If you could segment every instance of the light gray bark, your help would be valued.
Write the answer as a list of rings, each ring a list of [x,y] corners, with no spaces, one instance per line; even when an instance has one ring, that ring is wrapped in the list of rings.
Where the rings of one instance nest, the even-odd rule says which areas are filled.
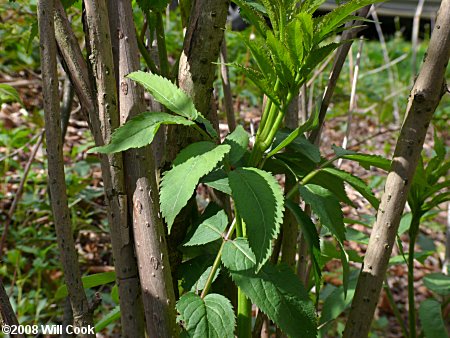
[[[49,185],[51,196],[51,203],[56,231],[61,263],[64,271],[64,277],[73,310],[74,320],[74,325],[78,327],[85,327],[94,325],[87,298],[82,285],[77,255],[75,248],[67,199],[65,178],[61,131],[61,127],[56,56],[57,51],[56,47],[53,15],[54,11],[54,0],[39,0],[38,5],[38,18],[40,38],[40,50],[44,105],[45,125],[47,144]]]
[[[129,150],[124,153],[124,159],[127,187],[128,200],[132,217],[133,231],[138,262],[144,308],[147,327],[147,332],[150,337],[173,337],[178,336],[178,329],[176,324],[175,299],[163,224],[159,209],[159,196],[154,159],[150,146],[142,148]],[[118,0],[109,4],[111,27],[114,37],[118,39],[116,61],[118,68],[120,120],[121,124],[145,110],[145,104],[142,87],[124,77],[130,73],[139,69],[139,55],[133,20],[131,0]]]
[[[128,226],[127,207],[122,166],[122,157],[120,153],[111,155],[101,155],[101,165],[108,211],[114,262],[119,290],[119,295],[121,311],[122,336],[127,337],[134,337],[143,335],[144,329],[144,320],[136,260],[134,255],[133,242],[130,238],[130,230]],[[113,109],[106,110],[105,106],[110,103],[109,97],[116,101],[114,90],[112,95],[103,96],[103,92],[112,90],[110,84],[106,84],[109,74],[102,74],[94,80],[92,86],[89,80],[88,69],[60,1],[57,1],[55,16],[56,37],[58,44],[61,58],[73,84],[83,110],[88,116],[95,143],[99,146],[109,142],[113,130],[119,126],[118,111]],[[97,62],[96,69],[102,69],[102,64],[109,62],[102,53],[108,53],[107,49],[98,51],[97,60],[91,59],[92,62]],[[93,88],[99,89],[95,94]]]
[[[346,338],[367,337],[387,268],[401,217],[429,124],[442,96],[446,92],[445,73],[450,54],[450,0],[443,0],[438,15],[435,28],[432,34],[425,59],[410,95],[405,118],[397,143],[387,180],[385,185],[385,189],[377,215],[377,219],[372,231],[362,267],[344,334]]]

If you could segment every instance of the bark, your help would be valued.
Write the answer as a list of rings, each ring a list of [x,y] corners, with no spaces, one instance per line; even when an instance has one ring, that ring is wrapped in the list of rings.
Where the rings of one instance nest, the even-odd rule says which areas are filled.
[[[142,148],[130,150],[124,153],[124,158],[128,198],[132,220],[136,252],[139,266],[139,270],[148,336],[153,337],[171,337],[178,336],[178,330],[176,325],[175,298],[173,287],[163,224],[159,209],[159,197],[154,158],[150,146]],[[119,0],[108,5],[112,16],[110,20],[114,39],[118,39],[117,50],[118,78],[120,117],[121,123],[125,123],[129,119],[145,110],[143,91],[141,86],[124,77],[129,73],[139,69],[139,55],[133,20],[131,1],[127,0]]]
[[[122,336],[127,337],[143,336],[144,322],[136,260],[134,254],[133,242],[130,238],[127,216],[127,204],[124,185],[121,153],[111,155],[101,155],[102,176],[104,183],[110,228],[114,262],[119,293],[121,313]],[[99,82],[91,86],[88,68],[61,4],[58,0],[55,12],[55,20],[56,36],[62,61],[71,79],[83,110],[89,117],[90,127],[94,137],[95,144],[99,146],[109,142],[113,130],[119,126],[117,109],[105,109],[106,104],[110,104],[108,96],[104,98],[102,91],[110,90],[104,82],[108,80],[101,77],[97,78]],[[101,69],[104,55],[99,51],[96,65]],[[101,89],[97,92],[97,98],[93,88]],[[115,95],[111,96],[115,101]],[[100,110],[96,107],[100,106]]]
[[[54,11],[54,0],[39,0],[38,5],[38,18],[40,38],[41,69],[42,73],[46,135],[47,141],[49,188],[52,197],[51,202],[61,262],[64,272],[64,277],[73,310],[74,320],[74,325],[78,327],[93,326],[92,314],[82,284],[77,255],[75,248],[67,199],[65,179],[61,131],[60,122],[61,124],[59,101],[56,56],[57,51],[56,47],[53,15]]]
[[[218,131],[218,118],[215,110],[211,109],[212,104],[213,84],[215,77],[217,67],[214,63],[218,60],[220,48],[223,39],[228,7],[229,2],[224,0],[195,0],[192,6],[189,19],[189,22],[179,63],[179,73],[178,77],[179,87],[182,89],[192,98],[196,108],[209,119]],[[198,135],[192,133],[190,129],[182,127],[169,128],[167,158],[171,162],[178,152],[188,144],[198,140]]]
[[[223,89],[224,97],[224,101],[223,105],[226,113],[229,130],[231,132],[235,131],[236,125],[236,120],[233,107],[231,87],[229,76],[228,66],[225,64],[228,63],[227,54],[227,49],[225,37],[224,38],[221,46],[220,59],[221,65],[220,63],[221,80]]]
[[[2,325],[14,326],[18,326],[19,324],[16,316],[9,300],[8,294],[7,294],[1,279],[0,280],[0,310],[2,321],[3,319]],[[16,334],[18,335],[11,335],[11,337],[16,338],[25,338],[25,335],[21,334]]]
[[[435,27],[431,37],[427,53],[421,70],[416,80],[409,99],[406,114],[397,144],[385,186],[385,191],[377,215],[377,219],[372,231],[364,261],[357,285],[348,320],[344,333],[344,337],[367,337],[387,268],[390,256],[411,183],[422,148],[426,133],[433,114],[441,98],[446,91],[445,74],[450,54],[450,0],[442,0]]]

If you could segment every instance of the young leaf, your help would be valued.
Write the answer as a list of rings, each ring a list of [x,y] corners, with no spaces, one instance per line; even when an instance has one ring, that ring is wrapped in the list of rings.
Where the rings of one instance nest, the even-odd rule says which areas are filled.
[[[366,185],[364,181],[353,175],[345,171],[334,168],[323,168],[323,172],[324,171],[338,177],[346,182],[350,185],[357,191],[377,210],[379,205],[379,200],[375,196],[372,191],[370,187]]]
[[[278,183],[271,174],[262,170],[254,168],[239,168],[229,173],[229,181],[235,203],[240,215],[246,223],[249,242],[251,248],[255,254],[257,262],[257,269],[260,269],[269,257],[271,250],[271,242],[279,233],[284,207],[284,201],[283,194]]]
[[[189,292],[181,297],[177,303],[176,307],[180,315],[180,319],[184,322],[183,325],[187,332],[189,337],[222,338],[234,338],[235,316],[230,301],[220,294],[209,294],[203,299],[191,292]]]
[[[190,158],[184,162],[174,167],[169,171],[165,173],[162,179],[160,190],[160,196],[161,212],[167,223],[169,234],[175,218],[188,201],[195,189],[200,179],[213,170],[216,166],[230,150],[230,145],[219,145],[213,149],[195,157]]]
[[[382,0],[351,0],[344,4],[339,6],[334,10],[330,12],[323,16],[319,17],[315,20],[316,24],[314,28],[315,34],[314,39],[314,43],[317,44],[320,42],[331,32],[347,21],[352,20],[351,14],[361,8],[367,5],[369,5]]]
[[[155,74],[142,72],[143,71],[137,71],[129,74],[127,77],[141,84],[154,98],[168,109],[178,115],[188,118],[189,120],[193,120],[197,119],[198,113],[191,98],[188,95],[169,80],[161,76]]]
[[[112,135],[111,142],[107,145],[91,148],[88,153],[98,152],[101,153],[114,153],[126,150],[132,148],[139,148],[150,144],[153,140],[161,124],[177,124],[189,126],[194,124],[194,122],[188,120],[183,117],[161,112],[145,112],[140,114],[128,121],[123,125],[115,130]]]
[[[289,50],[294,63],[298,68],[302,63],[303,59],[308,52],[311,48],[313,32],[313,25],[312,16],[307,13],[299,13],[286,27],[286,40]]]
[[[214,189],[215,189],[229,195],[231,195],[231,189],[229,185],[229,181],[227,173],[222,169],[218,169],[213,171],[204,177],[201,181],[201,183],[203,183]]]
[[[228,219],[225,211],[221,210],[215,215],[207,219],[200,224],[192,235],[184,245],[185,246],[200,245],[208,243],[216,240],[222,237],[222,233],[223,233],[228,223]]]
[[[312,14],[327,0],[306,0],[302,2],[300,6],[301,12],[305,12],[311,14]]]
[[[267,37],[266,42],[270,52],[272,58],[273,64],[276,70],[277,75],[281,82],[287,86],[293,82],[293,72],[295,68],[295,65],[292,61],[289,55],[289,50],[271,31],[267,32]]]
[[[234,0],[233,2],[239,6],[240,10],[240,14],[243,18],[248,20],[256,29],[261,36],[265,37],[267,32],[269,28],[259,8],[260,4],[258,3],[252,3],[245,0]]]
[[[198,123],[203,124],[205,129],[209,135],[213,138],[217,138],[218,137],[217,132],[209,120],[204,117],[199,111],[196,119],[194,120]]]
[[[447,331],[442,315],[441,304],[434,299],[427,299],[421,303],[419,309],[419,316],[426,338],[439,338],[448,337]]]
[[[345,239],[345,226],[343,222],[343,216],[341,208],[337,199],[330,191],[320,186],[312,184],[308,184],[300,187],[300,194],[305,202],[310,205],[312,210],[319,218],[322,225],[326,226],[342,244]]]
[[[235,271],[240,271],[252,269],[256,266],[256,258],[254,254],[250,248],[248,242],[246,238],[239,237],[231,241],[227,241],[224,246],[222,253],[221,259],[224,265],[229,269]]]
[[[275,266],[268,263],[256,274],[253,269],[241,271],[236,271],[230,270],[231,276],[233,280],[236,284],[250,299],[254,303],[273,321],[289,336],[309,338],[316,337],[317,332],[315,310],[313,305],[306,291],[298,278],[289,267],[285,265]]]
[[[275,72],[274,67],[270,58],[269,51],[265,43],[262,38],[256,37],[254,40],[242,39],[250,50],[260,70],[264,77],[270,81],[274,79],[276,76]]]
[[[226,137],[224,143],[231,145],[231,150],[229,156],[230,160],[230,164],[235,164],[240,160],[247,150],[248,145],[249,141],[249,135],[241,125],[238,125],[234,131]]]

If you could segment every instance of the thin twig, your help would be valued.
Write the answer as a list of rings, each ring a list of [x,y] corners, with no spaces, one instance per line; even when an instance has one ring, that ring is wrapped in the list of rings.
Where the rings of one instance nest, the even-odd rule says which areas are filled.
[[[0,280],[0,310],[2,318],[5,324],[11,327],[12,326],[18,327],[19,323],[12,307],[5,289],[1,279]],[[24,338],[26,337],[22,334],[17,334],[13,335],[10,335],[17,338]]]
[[[233,107],[231,87],[229,79],[229,75],[227,63],[228,62],[227,57],[227,49],[225,35],[224,36],[221,47],[220,54],[220,71],[223,90],[224,96],[224,104],[229,130],[231,132],[235,130],[236,126],[236,120]]]

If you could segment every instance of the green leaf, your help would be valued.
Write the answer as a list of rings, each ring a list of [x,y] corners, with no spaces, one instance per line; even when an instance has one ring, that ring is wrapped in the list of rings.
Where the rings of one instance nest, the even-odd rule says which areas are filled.
[[[272,58],[273,64],[276,70],[277,75],[281,82],[287,86],[293,82],[293,75],[295,67],[290,57],[288,48],[277,38],[275,36],[271,31],[267,31],[267,37],[266,42],[270,52]]]
[[[341,208],[337,199],[330,191],[320,186],[312,184],[308,184],[300,187],[300,194],[305,202],[310,205],[312,210],[319,218],[322,225],[326,226],[338,240],[342,244],[345,239],[345,226],[343,222],[343,216]]]
[[[315,310],[313,305],[306,291],[298,278],[289,267],[285,265],[275,266],[268,263],[256,274],[253,269],[241,271],[230,271],[233,280],[236,284],[250,299],[255,304],[273,321],[289,336],[294,337],[316,337],[317,332]]]
[[[214,241],[221,238],[224,231],[228,223],[228,219],[225,211],[221,210],[215,215],[205,220],[200,224],[192,235],[183,246],[202,245]]]
[[[350,185],[357,191],[377,210],[379,205],[379,200],[375,196],[372,191],[370,187],[363,181],[359,178],[345,171],[339,169],[333,168],[323,168],[322,170],[342,179]]]
[[[266,33],[269,29],[265,20],[259,8],[260,4],[258,3],[253,3],[246,0],[233,0],[233,2],[239,6],[240,10],[240,16],[248,20],[257,30],[261,36],[265,37]]]
[[[332,146],[333,151],[336,155],[339,158],[343,157],[347,155],[352,155],[356,154],[356,152],[343,148],[334,144]]]
[[[204,288],[205,283],[210,271],[213,264],[214,258],[212,255],[206,254],[201,254],[201,255],[183,262],[179,267],[177,271],[178,279],[182,280],[181,281],[181,287],[186,291],[191,291],[195,292]],[[217,277],[218,273],[216,273],[215,278]]]
[[[419,316],[424,333],[426,338],[440,338],[449,337],[442,315],[441,306],[439,302],[434,299],[427,299],[421,303],[419,309]]]
[[[151,10],[154,11],[163,11],[167,6],[170,2],[171,1],[165,0],[137,0],[136,2],[143,12],[146,13]]]
[[[108,284],[115,281],[116,275],[114,271],[110,272],[107,272],[94,274],[82,277],[82,281],[84,289],[89,289],[98,286]],[[56,292],[55,296],[55,300],[58,300],[68,296],[68,292],[67,287],[64,283],[64,285],[60,286]]]
[[[307,13],[312,14],[327,0],[306,0],[302,2],[300,6],[302,12],[306,12]]]
[[[309,53],[305,60],[304,65],[301,69],[301,73],[303,76],[304,81],[315,68],[328,56],[337,48],[342,44],[340,43],[331,43],[326,45],[315,48]]]
[[[381,1],[382,0],[351,0],[344,4],[337,7],[336,9],[321,17],[315,19],[316,24],[314,28],[315,33],[314,38],[314,43],[317,44],[320,42],[330,33],[347,21],[352,20],[351,14],[357,10],[365,6]]]
[[[356,154],[352,154],[343,156],[344,159],[352,160],[357,162],[362,166],[367,169],[370,169],[370,166],[374,166],[374,167],[382,169],[389,172],[391,161],[381,156],[376,155],[358,154],[360,153]]]
[[[177,155],[173,162],[173,166],[176,166],[181,164],[193,157],[201,155],[205,153],[214,149],[217,145],[212,142],[208,141],[201,141],[199,142],[193,143],[189,145],[185,148],[180,151]]]
[[[215,129],[209,120],[204,117],[199,111],[196,119],[194,120],[198,123],[203,124],[205,129],[209,135],[213,138],[217,138],[218,137],[217,133]]]
[[[88,153],[98,152],[101,153],[114,153],[126,150],[132,148],[139,148],[150,144],[153,140],[161,124],[177,124],[189,126],[194,124],[194,122],[188,120],[183,117],[171,115],[171,114],[160,112],[145,112],[138,115],[124,124],[113,132],[110,144],[93,148],[88,151]]]
[[[257,262],[257,269],[260,269],[270,256],[272,240],[278,235],[283,216],[284,204],[283,194],[279,185],[275,178],[269,173],[259,169],[253,168],[239,168],[229,173],[229,183],[232,191],[232,195],[239,214],[245,222],[250,246],[255,254]]]
[[[161,181],[160,196],[161,212],[167,223],[169,234],[175,218],[191,197],[196,187],[199,182],[200,178],[211,172],[230,150],[230,145],[219,145],[213,149],[202,154],[190,158],[184,162],[174,167],[165,173]]]
[[[231,145],[231,150],[229,156],[230,160],[230,164],[235,164],[240,160],[247,150],[248,145],[249,141],[249,135],[241,125],[238,125],[235,130],[226,137],[224,143]]]
[[[181,316],[181,319],[189,337],[208,338],[234,338],[235,319],[233,309],[229,300],[223,296],[218,294],[209,294],[203,299],[191,292],[182,296],[177,303],[176,307]]]
[[[310,217],[301,209],[299,205],[287,199],[286,205],[295,217],[300,226],[305,238],[310,253],[312,253],[311,257],[312,259],[312,266],[315,278],[316,294],[319,294],[321,281],[321,270],[319,262],[320,262],[321,251],[320,248],[320,239],[315,226]]]
[[[114,309],[109,312],[98,321],[95,325],[95,332],[99,332],[109,325],[110,324],[117,321],[120,321],[121,312],[120,311],[120,306],[115,306]]]
[[[4,102],[17,102],[21,104],[23,107],[23,103],[19,95],[19,94],[15,88],[7,84],[1,84],[0,82],[0,104]]]
[[[249,67],[245,67],[239,64],[235,63],[230,63],[226,65],[236,68],[240,71],[247,77],[265,94],[266,94],[277,107],[280,107],[280,101],[278,95],[274,89],[273,83],[268,81],[261,72],[255,69]]]
[[[305,56],[311,48],[312,39],[313,35],[313,25],[312,16],[307,13],[299,13],[286,27],[286,40],[293,63],[299,68],[302,64]]]
[[[141,84],[154,98],[168,109],[176,114],[187,118],[190,120],[194,120],[198,118],[198,113],[191,98],[188,95],[169,80],[161,76],[155,74],[142,72],[143,71],[138,71],[129,74],[127,77]]]
[[[309,131],[317,127],[318,123],[318,114],[314,114],[303,124],[294,130],[277,145],[273,150],[271,150],[267,156],[268,158],[274,155],[293,142],[300,139],[300,137],[304,132]],[[313,161],[317,159],[317,155],[318,154],[314,153],[311,158]],[[316,163],[320,161],[320,151],[318,151],[319,155],[318,161]],[[304,141],[300,141],[299,147],[301,148],[301,143]]]
[[[225,244],[222,253],[221,259],[224,265],[229,269],[235,271],[239,271],[253,269],[256,265],[256,258],[250,247],[246,238],[239,237],[231,241],[229,239]]]
[[[450,276],[445,275],[442,273],[432,273],[425,276],[423,281],[425,286],[432,291],[444,297],[450,295]]]
[[[250,40],[251,39],[245,39],[241,34],[241,37],[247,46],[250,50],[252,54],[255,59],[257,65],[264,77],[270,81],[276,78],[275,70],[273,64],[271,60],[269,51],[263,39],[258,37],[254,39]]]
[[[218,169],[213,171],[204,177],[202,178],[201,183],[203,183],[214,189],[215,189],[229,195],[231,195],[231,189],[229,185],[229,181],[227,173],[222,169]]]

